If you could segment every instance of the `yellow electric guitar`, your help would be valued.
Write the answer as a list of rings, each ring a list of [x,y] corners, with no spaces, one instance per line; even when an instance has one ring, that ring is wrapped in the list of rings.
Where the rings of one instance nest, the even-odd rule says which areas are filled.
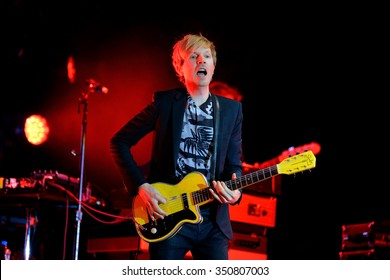
[[[169,215],[163,219],[157,219],[153,221],[149,215],[145,204],[139,195],[135,196],[133,201],[132,208],[136,230],[141,238],[147,242],[158,242],[174,236],[180,230],[184,223],[198,224],[203,220],[198,207],[215,200],[208,189],[208,183],[204,175],[198,172],[191,172],[184,177],[178,184],[173,185],[162,183],[156,183],[152,184],[168,201],[164,204],[159,205]],[[316,164],[316,159],[312,151],[307,151],[300,154],[285,159],[280,163],[273,165],[225,182],[228,188],[232,190],[242,189],[246,187],[261,181],[280,174],[293,174],[314,168]]]

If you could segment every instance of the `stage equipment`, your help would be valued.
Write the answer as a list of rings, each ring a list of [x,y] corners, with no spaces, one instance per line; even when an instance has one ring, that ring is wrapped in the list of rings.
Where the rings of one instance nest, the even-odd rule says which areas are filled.
[[[341,246],[341,250],[339,254],[340,259],[390,259],[390,220],[386,220],[384,221],[372,221],[367,223],[349,224],[342,225]]]
[[[30,177],[20,178],[12,178],[0,177],[0,228],[0,239],[8,241],[9,247],[12,251],[12,259],[22,259],[22,252],[24,260],[35,259],[73,259],[75,254],[68,249],[73,247],[75,232],[73,226],[69,226],[69,216],[77,211],[78,199],[78,189],[79,179],[58,172],[46,171],[33,171]],[[92,218],[96,218],[92,210],[100,215],[105,208],[107,198],[99,194],[99,188],[89,182],[81,195],[83,208]],[[82,245],[84,253],[85,241]],[[24,227],[24,235],[21,234]]]
[[[24,128],[24,132],[26,137],[28,141],[29,142],[34,145],[39,145],[45,143],[48,138],[50,130],[49,126],[47,121],[43,116],[35,114],[28,117],[25,122]]]
[[[230,217],[232,221],[240,222],[268,227],[275,227],[276,215],[276,211],[277,197],[273,196],[264,196],[252,195],[243,193],[241,201],[238,205],[230,206]]]
[[[78,258],[79,250],[79,244],[82,216],[82,199],[84,185],[85,165],[86,138],[87,126],[88,102],[88,95],[96,92],[106,94],[108,93],[108,88],[102,86],[93,79],[86,80],[87,91],[82,93],[81,98],[79,98],[79,108],[83,105],[82,128],[80,148],[80,169],[79,186],[79,190],[78,209],[76,213],[76,225],[77,223],[76,238],[74,252],[75,260],[79,259]]]

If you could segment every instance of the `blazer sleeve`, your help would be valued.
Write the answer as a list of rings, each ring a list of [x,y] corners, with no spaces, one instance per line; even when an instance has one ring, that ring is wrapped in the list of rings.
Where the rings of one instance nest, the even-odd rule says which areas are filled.
[[[131,148],[137,144],[143,137],[154,130],[157,114],[155,99],[149,104],[140,112],[131,119],[113,135],[109,142],[109,146],[112,157],[120,172],[125,186],[130,193],[132,195],[136,194],[139,186],[146,182],[146,179],[142,171],[138,166],[131,152]]]

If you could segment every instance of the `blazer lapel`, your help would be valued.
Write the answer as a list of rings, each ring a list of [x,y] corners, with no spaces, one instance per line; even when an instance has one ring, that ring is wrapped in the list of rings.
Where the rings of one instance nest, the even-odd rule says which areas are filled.
[[[186,95],[186,94],[179,93],[176,95],[176,99],[173,103],[172,108],[172,130],[173,136],[172,134],[173,140],[173,156],[174,161],[173,163],[176,167],[176,163],[175,159],[177,158],[179,151],[179,147],[182,129],[184,112],[187,100]],[[179,126],[179,129],[175,129],[178,128]]]

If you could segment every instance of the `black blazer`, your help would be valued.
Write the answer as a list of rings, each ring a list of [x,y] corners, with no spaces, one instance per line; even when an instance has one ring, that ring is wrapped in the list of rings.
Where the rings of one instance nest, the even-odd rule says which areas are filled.
[[[153,101],[123,126],[110,140],[110,148],[113,158],[119,169],[130,195],[134,196],[137,192],[139,186],[146,182],[152,183],[159,182],[174,184],[178,183],[175,176],[176,161],[178,154],[187,93],[185,88],[178,88],[172,90],[156,92],[153,97]],[[242,123],[243,119],[242,106],[240,102],[217,95],[219,106],[219,124],[217,130],[218,135],[215,180],[231,180],[232,173],[236,173],[239,178],[242,174]],[[135,145],[146,135],[154,131],[153,147],[148,178],[144,176],[142,171],[137,165],[129,151]],[[218,204],[216,215],[216,222],[224,233],[230,240],[233,236],[229,213],[229,206],[225,204]]]

